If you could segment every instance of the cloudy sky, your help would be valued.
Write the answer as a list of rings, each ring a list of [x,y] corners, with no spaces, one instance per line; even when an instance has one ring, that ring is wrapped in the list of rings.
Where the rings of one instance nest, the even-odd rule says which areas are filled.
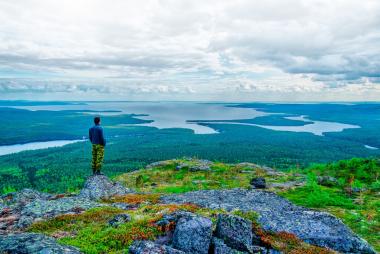
[[[0,0],[0,87],[1,99],[79,100],[167,100],[252,101],[367,101],[380,100],[380,0],[304,0],[268,0],[264,1],[244,0],[198,0],[162,0],[127,1],[123,0]]]

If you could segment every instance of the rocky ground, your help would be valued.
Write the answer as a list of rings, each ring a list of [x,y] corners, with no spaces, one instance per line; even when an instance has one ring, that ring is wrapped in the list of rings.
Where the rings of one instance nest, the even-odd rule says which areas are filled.
[[[337,218],[327,213],[312,210],[297,206],[269,191],[262,189],[266,187],[261,179],[255,179],[251,182],[253,189],[210,190],[192,191],[181,194],[174,194],[162,196],[157,202],[161,204],[193,204],[213,210],[226,212],[217,212],[215,220],[193,212],[180,211],[168,212],[160,215],[160,219],[154,222],[156,227],[165,228],[164,234],[152,240],[136,239],[129,248],[129,253],[213,253],[217,254],[240,253],[281,253],[267,238],[276,238],[280,235],[291,238],[292,244],[306,246],[304,252],[296,253],[309,253],[306,242],[319,247],[312,247],[313,253],[333,253],[334,251],[344,253],[376,253],[368,243],[356,235]],[[89,209],[97,207],[114,206],[126,211],[135,209],[139,204],[135,202],[100,202],[115,197],[125,197],[134,192],[118,183],[112,182],[104,175],[90,177],[79,194],[71,196],[46,194],[27,189],[2,196],[0,200],[0,253],[80,253],[79,249],[58,243],[54,238],[41,234],[24,232],[32,224],[50,219],[63,214],[80,214]],[[178,171],[186,167],[191,171],[210,171],[210,163],[202,160],[199,164],[185,163],[178,165]],[[113,227],[117,227],[133,219],[127,214],[117,214],[108,224]],[[250,218],[243,215],[251,212],[257,213],[257,218]],[[281,174],[269,168],[264,168],[268,174]],[[228,213],[234,211],[241,211],[242,215]],[[248,164],[243,167],[260,167],[253,164]]]

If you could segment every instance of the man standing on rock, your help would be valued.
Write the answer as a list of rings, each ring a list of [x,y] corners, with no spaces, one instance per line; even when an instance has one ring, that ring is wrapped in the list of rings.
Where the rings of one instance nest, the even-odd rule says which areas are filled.
[[[93,174],[96,175],[101,174],[100,171],[102,164],[104,156],[104,148],[106,144],[106,140],[105,140],[103,132],[103,128],[100,125],[100,117],[96,116],[94,120],[95,125],[89,129],[89,138],[92,144],[92,166]]]

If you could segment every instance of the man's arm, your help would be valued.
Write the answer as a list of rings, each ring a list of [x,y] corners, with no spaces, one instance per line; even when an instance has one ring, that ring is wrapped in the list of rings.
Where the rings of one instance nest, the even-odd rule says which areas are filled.
[[[100,131],[100,138],[103,145],[104,146],[106,146],[106,141],[104,137],[103,128],[101,128]]]
[[[92,143],[92,132],[90,128],[89,130],[89,138]]]

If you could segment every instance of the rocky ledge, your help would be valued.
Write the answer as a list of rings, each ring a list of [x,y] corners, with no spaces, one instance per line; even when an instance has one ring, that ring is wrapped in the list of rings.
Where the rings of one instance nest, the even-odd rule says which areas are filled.
[[[191,203],[203,207],[228,211],[238,210],[247,212],[254,211],[258,214],[257,223],[267,232],[286,232],[291,233],[308,243],[344,253],[376,253],[367,242],[356,235],[337,218],[327,213],[312,210],[297,206],[271,192],[260,190],[230,189],[232,190],[219,190],[197,191],[161,197],[160,202],[164,204],[180,204]],[[80,253],[77,249],[59,244],[52,238],[40,234],[24,233],[24,229],[34,222],[51,218],[63,214],[77,214],[94,207],[111,205],[99,202],[100,199],[107,198],[117,195],[123,195],[134,192],[119,184],[112,182],[105,176],[90,176],[80,194],[71,196],[46,194],[27,189],[22,191],[5,195],[0,198],[0,253]],[[129,249],[131,254],[150,253],[211,253],[218,254],[241,253],[267,253],[274,254],[279,252],[269,247],[252,229],[252,221],[233,215],[220,213],[215,224],[208,218],[187,212],[175,212],[175,213],[163,215],[162,219],[157,222],[157,226],[166,227],[174,224],[175,228],[168,232],[167,236],[159,238],[155,241],[135,241]],[[130,220],[129,216],[125,214],[114,218],[109,225],[116,227]],[[118,206],[130,209],[129,204],[121,202]]]
[[[81,252],[74,247],[58,244],[54,238],[46,236],[41,234],[29,233],[21,233],[19,234],[0,235],[0,253],[10,253],[19,254],[30,253],[51,254],[55,253],[66,254],[78,254]]]
[[[182,194],[165,196],[160,199],[164,203],[175,203],[179,204],[190,203],[213,209],[223,209],[229,211],[235,210],[248,211],[256,211],[259,215],[258,222],[264,230],[278,232],[288,232],[294,234],[306,242],[319,246],[326,247],[338,251],[346,253],[376,253],[369,244],[355,234],[337,218],[328,213],[312,210],[295,205],[274,193],[260,190],[253,190],[233,189],[231,190],[213,190],[189,192]]]
[[[109,180],[106,176],[99,175],[89,177],[79,195],[68,196],[62,195],[54,195],[43,193],[29,189],[25,189],[21,191],[4,195],[0,199],[0,234],[6,234],[10,232],[16,232],[21,231],[26,228],[34,222],[54,217],[58,215],[67,214],[73,214],[80,213],[88,209],[106,205],[96,201],[108,197],[115,195],[123,195],[132,191],[120,185]]]

